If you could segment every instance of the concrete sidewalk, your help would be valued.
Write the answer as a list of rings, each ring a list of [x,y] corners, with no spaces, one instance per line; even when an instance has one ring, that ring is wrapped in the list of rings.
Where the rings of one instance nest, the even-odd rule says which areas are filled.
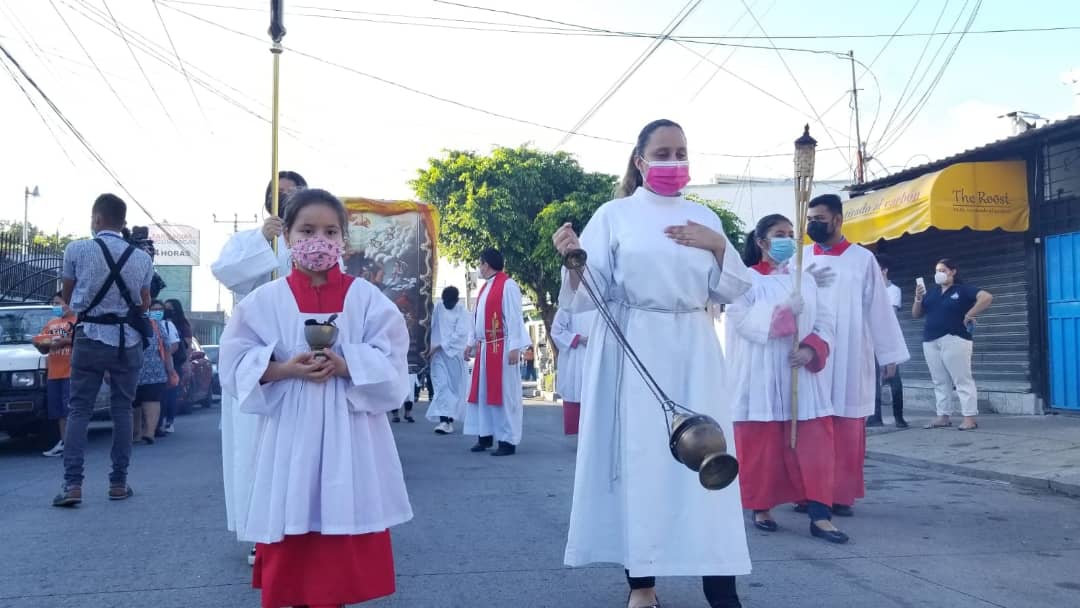
[[[962,418],[954,417],[952,427],[937,429],[923,429],[933,416],[907,416],[911,429],[899,430],[892,426],[886,417],[886,427],[868,429],[867,452],[868,459],[923,468],[973,477],[1008,482],[1022,486],[1050,490],[1073,496],[1080,496],[1080,416],[1059,415],[1037,416],[1008,416],[991,414],[978,416],[979,429],[960,433],[956,428]]]

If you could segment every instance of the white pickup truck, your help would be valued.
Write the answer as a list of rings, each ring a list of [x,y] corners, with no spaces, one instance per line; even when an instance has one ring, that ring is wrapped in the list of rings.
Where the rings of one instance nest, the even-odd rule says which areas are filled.
[[[59,433],[55,424],[48,424],[46,405],[46,358],[32,344],[33,338],[39,334],[49,320],[53,318],[52,307],[46,304],[0,304],[0,431],[14,438],[21,438],[32,434],[45,436],[43,442],[55,441],[54,435]],[[99,396],[95,405],[94,417],[99,419],[108,414],[108,401]]]
[[[53,316],[51,306],[39,304],[0,305],[0,430],[16,438],[43,431],[43,422],[46,418],[46,359],[32,344],[32,340]]]

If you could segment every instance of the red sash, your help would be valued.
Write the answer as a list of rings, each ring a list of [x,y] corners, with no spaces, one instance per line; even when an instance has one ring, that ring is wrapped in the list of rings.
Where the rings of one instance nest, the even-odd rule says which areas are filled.
[[[506,333],[505,318],[502,308],[504,287],[508,277],[505,273],[498,272],[485,285],[478,297],[478,301],[483,300],[485,304],[484,335],[477,345],[477,359],[473,368],[471,387],[468,402],[472,404],[478,403],[481,370],[480,357],[485,357],[485,366],[486,404],[492,406],[503,406],[503,377]]]

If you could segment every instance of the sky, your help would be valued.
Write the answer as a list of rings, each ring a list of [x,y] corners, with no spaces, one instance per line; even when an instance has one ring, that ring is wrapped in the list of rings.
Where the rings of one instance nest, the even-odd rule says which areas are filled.
[[[646,122],[662,117],[679,121],[688,135],[694,183],[707,183],[716,175],[790,176],[792,143],[808,121],[819,145],[816,175],[821,179],[848,179],[856,129],[850,104],[851,62],[836,55],[855,51],[861,133],[872,156],[868,176],[878,176],[1008,136],[1012,126],[998,115],[1020,109],[1053,119],[1080,112],[1073,87],[1062,82],[1064,73],[1080,68],[1080,30],[925,37],[909,34],[961,31],[975,12],[971,30],[1080,26],[1080,3],[1063,0],[1031,0],[1020,12],[1013,3],[972,0],[873,2],[850,0],[701,0],[673,33],[699,42],[665,40],[568,142],[561,140],[655,41],[611,32],[662,33],[687,4],[679,0],[462,0],[472,5],[560,21],[563,25],[429,0],[286,0],[286,49],[281,60],[281,168],[300,171],[310,183],[342,196],[411,199],[410,179],[444,149],[487,151],[500,144],[572,152],[587,170],[621,174],[637,133]],[[194,273],[194,308],[214,310],[218,292],[208,267],[231,232],[234,214],[249,222],[259,215],[270,166],[271,57],[267,33],[269,2],[255,0],[0,0],[0,41],[124,184],[126,193],[84,149],[22,76],[0,71],[1,217],[21,221],[24,187],[38,186],[42,196],[30,201],[29,220],[47,231],[87,234],[91,201],[102,191],[117,192],[130,202],[129,225],[155,221],[192,225],[202,230],[201,263]],[[876,34],[871,38],[828,38],[848,34]],[[39,114],[16,83],[25,87]]]

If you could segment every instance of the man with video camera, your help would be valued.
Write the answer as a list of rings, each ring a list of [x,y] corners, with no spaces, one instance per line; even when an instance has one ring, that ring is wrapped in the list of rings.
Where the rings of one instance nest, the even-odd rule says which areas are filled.
[[[146,314],[151,301],[150,289],[153,276],[153,262],[146,252],[128,242],[122,234],[126,223],[126,203],[114,194],[101,194],[92,207],[91,230],[94,238],[70,243],[64,253],[62,297],[78,315],[72,354],[70,409],[65,440],[64,465],[64,484],[52,504],[59,507],[73,507],[81,502],[88,423],[106,371],[110,376],[111,414],[113,423],[112,468],[109,481],[108,499],[123,500],[134,495],[126,480],[132,445],[132,407],[146,340],[153,334]]]

